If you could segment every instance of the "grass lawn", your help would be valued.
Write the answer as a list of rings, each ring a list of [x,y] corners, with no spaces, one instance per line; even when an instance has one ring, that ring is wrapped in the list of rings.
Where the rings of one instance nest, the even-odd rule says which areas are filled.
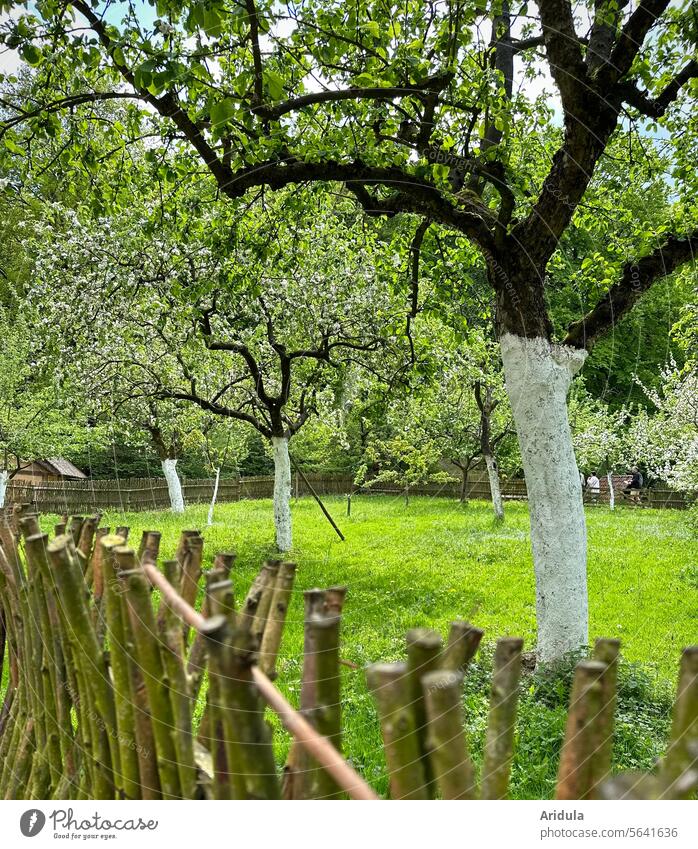
[[[407,508],[400,497],[354,497],[349,518],[343,498],[326,498],[326,504],[348,539],[341,543],[311,498],[293,504],[294,536],[298,575],[282,646],[279,684],[293,702],[297,704],[302,652],[302,589],[345,583],[350,588],[343,618],[343,658],[361,666],[373,661],[403,659],[404,634],[409,627],[428,626],[446,634],[450,620],[462,617],[485,629],[485,646],[466,683],[466,715],[474,757],[479,758],[486,725],[490,645],[500,635],[523,635],[528,650],[535,644],[535,601],[526,504],[507,502],[504,526],[495,526],[488,503],[472,502],[465,507],[445,498],[412,498]],[[617,509],[614,513],[602,507],[588,509],[591,636],[619,636],[624,657],[618,709],[615,756],[618,768],[647,768],[662,750],[680,652],[685,645],[698,641],[698,548],[680,511]],[[513,795],[520,798],[549,798],[553,788],[569,683],[569,672],[554,678],[529,675],[523,679],[517,750],[512,777]],[[215,525],[204,530],[206,566],[217,551],[234,549],[238,555],[234,575],[237,598],[243,598],[262,560],[273,553],[272,502],[261,499],[217,506]],[[375,787],[384,793],[387,785],[379,731],[372,699],[366,691],[362,671],[344,670],[344,751]],[[206,506],[189,508],[182,518],[162,512],[104,516],[103,525],[130,524],[136,545],[144,528],[162,530],[161,557],[172,556],[181,528],[205,526]],[[275,736],[280,763],[289,741],[281,729]]]

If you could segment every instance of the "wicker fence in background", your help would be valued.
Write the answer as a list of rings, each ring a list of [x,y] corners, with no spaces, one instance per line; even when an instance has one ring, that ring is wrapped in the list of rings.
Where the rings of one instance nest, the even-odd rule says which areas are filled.
[[[96,480],[43,482],[39,485],[23,483],[10,484],[7,493],[8,503],[23,502],[35,503],[38,511],[44,513],[58,513],[79,514],[102,510],[116,510],[122,512],[133,512],[164,509],[170,506],[167,484],[164,478],[126,478],[118,480]],[[210,502],[214,483],[213,479],[189,479],[182,482],[186,504],[205,503]],[[240,483],[233,479],[221,479],[219,486],[218,498],[221,502],[238,500],[240,496]]]
[[[7,493],[7,503],[34,503],[41,513],[85,514],[99,510],[113,510],[124,512],[166,509],[170,504],[165,478],[125,478],[120,480],[100,480],[43,482],[39,485],[10,482]],[[406,491],[399,486],[382,483],[373,487],[357,488],[350,474],[306,473],[306,478],[319,496],[358,494],[369,496],[383,494],[403,496]],[[220,479],[218,501],[223,502],[272,497],[274,480],[273,475],[236,479]],[[683,493],[665,489],[646,489],[641,493],[641,506],[660,508],[685,508],[689,501]],[[410,487],[409,496],[459,498],[461,494],[461,481],[449,480]],[[212,498],[214,479],[185,479],[182,484],[186,504],[208,503]],[[470,477],[465,496],[473,500],[490,500],[490,491],[486,476],[477,472]],[[525,500],[527,496],[525,481],[520,478],[501,481],[502,496],[506,500]],[[301,477],[293,475],[293,493],[295,497],[308,496],[310,491]],[[608,491],[603,487],[593,503],[608,504]],[[621,505],[628,502],[619,486],[616,492],[616,504]],[[585,502],[592,502],[591,496],[585,492]]]

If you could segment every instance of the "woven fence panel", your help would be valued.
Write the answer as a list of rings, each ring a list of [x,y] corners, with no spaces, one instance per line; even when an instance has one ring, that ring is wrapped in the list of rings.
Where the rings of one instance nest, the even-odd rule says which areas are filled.
[[[38,511],[45,513],[87,514],[107,510],[125,512],[168,509],[171,503],[165,478],[125,478],[118,480],[47,481],[40,484],[10,483],[7,492],[7,504],[27,502],[35,504]],[[322,496],[351,494],[405,496],[405,488],[384,483],[357,488],[350,474],[306,474],[306,479],[316,494]],[[258,476],[238,479],[221,479],[216,500],[222,503],[246,499],[273,498],[274,476]],[[643,490],[635,502],[619,487],[615,493],[615,501],[619,506],[625,504],[656,508],[683,509],[691,503],[690,498],[681,492],[657,488]],[[431,482],[408,488],[409,496],[461,498],[462,483],[454,479],[443,482]],[[215,480],[211,479],[185,479],[182,485],[185,504],[205,504],[211,501]],[[486,476],[474,475],[468,482],[464,497],[474,500],[490,500],[490,489]],[[527,500],[525,480],[509,479],[500,482],[503,500]],[[598,496],[584,490],[584,502],[591,505],[609,505],[608,488],[602,486]],[[311,495],[311,489],[297,473],[292,478],[293,494],[298,497]]]

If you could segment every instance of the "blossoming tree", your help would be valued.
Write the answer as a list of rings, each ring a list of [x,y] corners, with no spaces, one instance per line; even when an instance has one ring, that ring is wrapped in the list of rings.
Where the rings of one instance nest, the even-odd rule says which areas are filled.
[[[394,272],[392,260],[385,269],[376,268],[374,236],[353,226],[352,208],[330,210],[325,194],[317,196],[293,227],[269,227],[265,219],[269,208],[258,205],[245,216],[228,222],[237,233],[235,246],[208,240],[206,233],[224,231],[223,222],[203,218],[196,228],[178,234],[159,223],[158,236],[147,235],[147,213],[82,222],[77,214],[61,210],[63,238],[51,238],[45,229],[37,234],[37,257],[31,296],[37,321],[59,349],[58,356],[67,365],[77,344],[83,355],[74,365],[91,385],[100,385],[123,401],[146,412],[165,402],[254,426],[272,445],[275,472],[274,513],[277,546],[282,552],[291,548],[291,464],[288,443],[315,411],[315,396],[342,363],[361,363],[363,357],[385,357],[391,346],[391,329],[405,306],[390,295],[389,279]],[[173,497],[173,509],[184,509],[175,470],[178,446],[187,428],[179,427],[176,415],[153,416],[137,425],[152,432]],[[165,422],[171,433],[164,439]]]

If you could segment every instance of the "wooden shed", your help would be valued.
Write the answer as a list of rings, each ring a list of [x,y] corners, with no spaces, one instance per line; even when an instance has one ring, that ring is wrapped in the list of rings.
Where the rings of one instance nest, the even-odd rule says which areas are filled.
[[[22,465],[20,469],[13,477],[13,482],[18,483],[39,484],[43,481],[86,480],[88,476],[69,461],[63,458],[49,458],[41,460],[35,460]]]

